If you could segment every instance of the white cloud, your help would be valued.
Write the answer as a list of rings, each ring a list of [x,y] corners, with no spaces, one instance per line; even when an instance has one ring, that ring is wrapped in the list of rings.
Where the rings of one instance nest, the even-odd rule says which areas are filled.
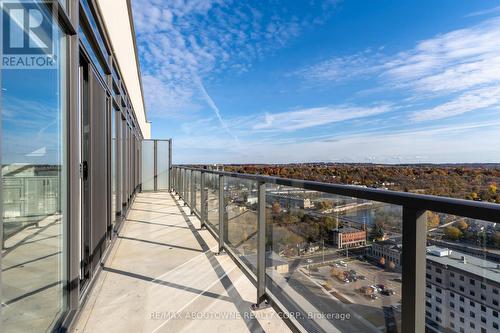
[[[495,13],[500,12],[500,6],[496,6],[498,7],[495,7],[479,11],[473,12],[465,16],[465,17],[469,17],[480,16]]]
[[[342,105],[338,106],[333,106],[310,108],[279,113],[267,114],[262,118],[254,121],[253,130],[268,130],[291,131],[339,122],[349,120],[367,117],[377,115],[391,111],[390,105],[382,105],[371,107],[365,107],[345,106]]]
[[[354,79],[375,79],[378,87],[366,91],[379,93],[383,90],[397,92],[403,96],[397,103],[402,107],[413,108],[404,100],[437,105],[410,113],[411,119],[417,121],[441,119],[456,116],[477,110],[499,106],[500,100],[497,96],[500,86],[500,16],[482,22],[469,28],[459,29],[418,42],[412,49],[392,55],[383,55],[381,48],[376,52],[366,51],[352,55],[331,58],[315,65],[307,67],[296,72],[309,81],[317,81],[323,83],[327,81],[343,82]]]
[[[496,84],[500,83],[500,43],[500,18],[495,18],[484,22],[470,28],[457,30],[429,39],[420,42],[411,50],[399,53],[384,65],[383,78],[387,80],[394,85],[405,88],[412,88],[419,92],[427,92],[444,94],[462,91],[473,87]]]
[[[249,2],[226,0],[135,0],[133,4],[134,18],[143,73],[146,78],[144,82],[145,98],[148,110],[154,116],[196,110],[211,102],[199,85],[198,78],[204,82],[208,82],[212,75],[226,69],[236,72],[245,72],[250,68],[254,60],[262,58],[287,44],[289,40],[295,37],[303,30],[314,24],[316,17],[298,17],[291,14],[287,7],[296,5],[292,3],[278,4],[272,2],[264,4]],[[325,10],[319,12],[323,18],[330,14],[329,7],[335,4],[330,0],[323,0],[309,4]],[[265,12],[257,7],[266,5]]]
[[[487,108],[500,106],[500,86],[492,86],[484,88],[468,91],[462,94],[448,102],[444,103],[432,108],[416,112],[413,113],[413,120],[419,121],[436,120],[460,115],[468,112],[485,109]]]
[[[365,77],[376,74],[381,70],[381,63],[383,56],[379,51],[375,52],[369,49],[352,55],[348,55],[330,58],[317,64],[311,65],[294,72],[293,75],[298,75],[303,77],[310,82],[325,81],[329,81],[340,82],[355,78]]]

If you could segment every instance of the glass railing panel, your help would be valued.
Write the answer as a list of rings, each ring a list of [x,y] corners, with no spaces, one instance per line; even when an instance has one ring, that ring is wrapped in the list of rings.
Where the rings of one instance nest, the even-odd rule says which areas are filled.
[[[219,176],[214,174],[206,174],[206,182],[207,204],[207,221],[215,230],[219,231]]]
[[[157,143],[157,191],[163,191],[168,190],[169,168],[169,148],[170,142],[166,141],[158,140]]]
[[[184,199],[185,203],[191,204],[191,200],[190,202],[191,196],[191,171],[187,170],[184,170],[184,194],[185,192]]]
[[[144,140],[142,143],[142,191],[152,191],[155,189],[154,184],[154,171],[155,173],[154,166],[154,141],[150,140]]]
[[[224,198],[226,202],[227,224],[227,242],[229,246],[252,271],[256,274],[257,250],[257,209],[258,205],[257,196],[257,182],[229,177],[225,177],[225,185]]]
[[[427,212],[426,287],[426,326],[438,331],[471,332],[498,332],[500,325],[499,315],[500,311],[500,232],[496,223],[432,212]]]
[[[398,206],[290,187],[268,184],[266,190],[266,286],[290,313],[294,313],[296,318],[308,331],[327,332],[338,330],[342,332],[399,332],[401,319],[401,287],[402,209]]]
[[[195,171],[195,178],[194,176],[195,184],[195,189],[196,193],[195,202],[195,209],[197,213],[201,216],[201,172],[199,171]]]

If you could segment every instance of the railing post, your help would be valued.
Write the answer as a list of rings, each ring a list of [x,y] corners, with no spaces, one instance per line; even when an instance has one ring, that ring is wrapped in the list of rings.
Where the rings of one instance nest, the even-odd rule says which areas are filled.
[[[179,180],[180,184],[179,193],[179,197],[182,198],[184,194],[184,183],[183,170],[181,167],[179,170]]]
[[[403,207],[403,216],[402,220],[403,224],[402,277],[402,310],[401,314],[402,322],[401,326],[402,332],[416,333],[421,332],[425,332],[425,316],[426,260],[426,235],[427,231],[426,224],[426,211],[407,207]]]
[[[224,250],[225,242],[225,213],[224,190],[224,178],[223,174],[218,176],[219,190],[218,196],[219,200],[218,199],[219,204],[218,207],[219,217],[218,222],[219,220],[219,246],[218,253],[220,254]]]
[[[183,201],[184,199],[184,205],[187,206],[188,206],[189,198],[189,193],[190,179],[188,174],[189,172],[190,171],[186,169],[184,170],[185,186],[185,191]]]
[[[192,169],[190,172],[190,190],[191,188],[190,195],[190,209],[191,215],[193,215],[195,211],[196,199],[195,175],[195,173]]]
[[[266,219],[265,221],[266,199],[266,184],[263,182],[258,182],[258,211],[257,234],[257,303],[251,306],[255,310],[261,308],[265,300],[265,292],[266,284],[265,280],[266,274],[266,261],[265,263],[266,251],[265,246],[266,240],[265,233],[266,225],[265,227]]]
[[[206,184],[206,173],[204,172],[200,172],[200,197],[200,206],[201,228],[205,228],[206,219],[208,215],[207,213],[206,196],[205,188]]]
[[[182,173],[183,183],[183,187],[182,198],[184,202],[184,206],[187,206],[187,189],[188,183],[187,174],[187,170],[185,169],[184,168]]]

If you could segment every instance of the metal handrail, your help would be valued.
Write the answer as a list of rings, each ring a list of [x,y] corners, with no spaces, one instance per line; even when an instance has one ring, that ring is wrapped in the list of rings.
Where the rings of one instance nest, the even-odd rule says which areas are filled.
[[[174,166],[172,167],[213,174],[265,183],[301,188],[307,190],[312,190],[325,193],[381,202],[395,205],[427,210],[439,213],[454,215],[493,222],[500,222],[500,204],[445,197],[380,189],[351,185],[333,184],[314,181],[293,179],[253,174],[247,174],[180,166]]]
[[[402,275],[402,304],[401,327],[403,332],[417,333],[425,331],[426,251],[427,221],[426,212],[430,211],[494,222],[500,222],[500,205],[496,204],[428,195],[361,187],[361,186],[333,184],[312,181],[291,179],[253,174],[236,173],[183,166],[172,166],[172,180],[173,188],[188,207],[200,218],[202,227],[206,227],[219,242],[219,252],[224,250],[242,270],[257,288],[257,301],[256,308],[266,300],[280,313],[285,313],[289,310],[267,287],[265,269],[265,234],[266,184],[273,184],[374,201],[402,206],[402,238],[403,250],[401,255],[403,268]],[[258,188],[257,274],[251,273],[251,269],[242,261],[227,242],[227,226],[228,218],[225,213],[224,192],[224,178],[236,178],[257,182]],[[219,229],[217,234],[207,222],[207,205],[202,201],[208,198],[204,192],[207,183],[202,180],[201,196],[202,194],[201,212],[196,212],[194,196],[194,173],[200,172],[203,180],[206,174],[218,175],[219,189]],[[285,318],[285,323],[296,332],[306,332],[304,326],[293,318]]]

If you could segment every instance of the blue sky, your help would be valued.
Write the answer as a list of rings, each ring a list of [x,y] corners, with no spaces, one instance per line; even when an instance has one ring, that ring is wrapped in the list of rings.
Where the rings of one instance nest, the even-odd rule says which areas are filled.
[[[500,1],[338,1],[328,0],[316,1],[134,0],[133,7],[148,115],[153,124],[153,138],[174,138],[174,163],[275,163],[319,161],[397,163],[500,162],[500,19]]]

